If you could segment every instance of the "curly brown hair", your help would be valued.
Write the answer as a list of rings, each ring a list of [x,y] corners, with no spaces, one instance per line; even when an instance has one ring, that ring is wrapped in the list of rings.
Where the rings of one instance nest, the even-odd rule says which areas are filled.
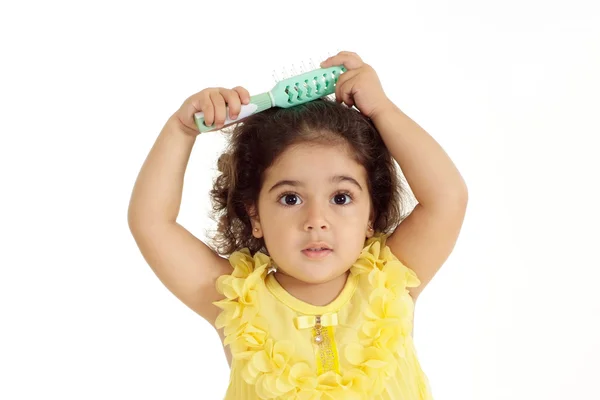
[[[326,97],[289,108],[272,108],[248,117],[233,127],[228,147],[218,160],[219,175],[214,182],[210,195],[212,202],[212,216],[218,225],[212,240],[215,251],[221,255],[228,255],[242,248],[248,248],[252,255],[258,251],[268,253],[263,239],[257,239],[252,234],[251,216],[248,212],[257,202],[264,179],[264,173],[289,146],[301,143],[312,143],[349,146],[354,159],[366,169],[368,186],[372,204],[373,229],[377,232],[390,233],[408,214],[409,189],[399,175],[399,168],[384,143],[371,120],[356,110]]]

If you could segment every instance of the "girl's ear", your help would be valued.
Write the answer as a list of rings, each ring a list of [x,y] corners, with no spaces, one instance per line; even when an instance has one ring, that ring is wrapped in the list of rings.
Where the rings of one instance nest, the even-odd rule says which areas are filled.
[[[251,220],[253,220],[258,219],[258,215],[256,206],[252,204],[248,205],[246,205],[245,208],[246,211]]]
[[[252,233],[255,238],[259,238],[263,237],[262,230],[260,223],[260,219],[258,215],[257,210],[255,205],[250,205],[246,206],[246,211],[250,219],[252,226]]]
[[[373,221],[375,221],[375,212],[373,204],[373,202],[371,201],[369,217],[369,226],[373,226]]]
[[[370,238],[374,236],[374,229],[373,229],[375,218],[375,211],[371,202],[370,217],[368,218],[370,218],[368,223],[366,235],[367,238]]]
[[[374,236],[374,229],[371,227],[373,226],[372,222],[369,222],[367,229],[366,236],[368,238],[370,238]]]

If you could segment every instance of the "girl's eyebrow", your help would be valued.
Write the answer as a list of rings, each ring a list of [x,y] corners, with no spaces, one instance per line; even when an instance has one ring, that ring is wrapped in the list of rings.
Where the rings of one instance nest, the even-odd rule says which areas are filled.
[[[345,181],[349,182],[357,186],[360,191],[364,190],[363,189],[356,179],[349,176],[343,175],[337,175],[330,178],[330,183],[339,183]],[[304,187],[304,183],[297,180],[280,180],[270,188],[268,193],[270,193],[277,188],[282,186]]]

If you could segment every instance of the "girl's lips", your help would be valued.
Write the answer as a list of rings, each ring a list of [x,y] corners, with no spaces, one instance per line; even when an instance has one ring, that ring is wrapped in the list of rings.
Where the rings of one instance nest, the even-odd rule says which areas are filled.
[[[314,250],[306,249],[301,252],[306,256],[311,259],[321,259],[326,257],[330,254],[331,254],[333,250],[329,249],[319,250]]]

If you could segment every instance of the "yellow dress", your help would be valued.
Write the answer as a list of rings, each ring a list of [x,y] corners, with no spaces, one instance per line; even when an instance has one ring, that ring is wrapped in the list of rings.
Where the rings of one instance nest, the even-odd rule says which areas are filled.
[[[234,269],[231,275],[221,276],[217,282],[218,291],[226,297],[214,304],[222,309],[216,323],[218,328],[224,327],[225,345],[229,345],[232,355],[230,382],[224,400],[286,399],[302,400],[359,399],[432,400],[428,380],[419,364],[412,338],[414,303],[406,288],[420,285],[415,273],[399,261],[385,244],[386,235],[378,234],[366,241],[364,248],[351,270],[341,294],[331,303],[325,306],[315,306],[296,299],[281,287],[273,275],[268,273],[271,259],[259,251],[252,257],[247,249],[233,253],[229,259]]]

